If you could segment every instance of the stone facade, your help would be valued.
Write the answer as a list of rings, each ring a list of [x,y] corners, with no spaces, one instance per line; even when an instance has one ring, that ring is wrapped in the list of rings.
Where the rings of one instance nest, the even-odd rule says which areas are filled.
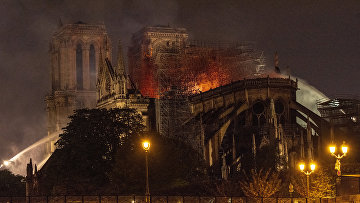
[[[226,179],[230,173],[242,170],[244,164],[249,164],[247,159],[244,160],[244,154],[252,153],[255,158],[257,152],[266,146],[273,146],[276,151],[275,157],[276,163],[276,169],[280,169],[289,167],[295,169],[299,160],[314,160],[320,153],[321,135],[325,136],[320,129],[328,128],[322,125],[321,118],[296,102],[296,98],[297,82],[287,78],[268,78],[262,78],[243,80],[190,97],[190,101],[193,115],[198,121],[202,130],[199,135],[193,137],[199,137],[200,146],[202,146],[202,154],[208,165],[213,169],[214,173]],[[302,119],[307,125],[305,128],[296,123],[296,118]],[[255,165],[251,162],[249,167],[256,167],[256,161],[253,157]],[[299,113],[300,112],[308,116],[306,117]]]
[[[148,98],[144,98],[140,93],[131,83],[128,76],[125,73],[125,68],[121,49],[121,45],[119,41],[118,52],[118,62],[117,67],[113,67],[109,59],[106,57],[104,61],[101,57],[98,71],[97,90],[97,108],[104,108],[108,109],[113,108],[132,108],[137,109],[144,119],[144,123],[148,130],[150,129],[149,110],[148,110],[150,101]]]
[[[59,131],[69,123],[68,117],[72,114],[75,109],[84,108],[96,108],[96,74],[98,70],[100,51],[109,58],[111,59],[111,42],[108,36],[104,25],[91,25],[80,22],[73,24],[60,25],[59,29],[53,36],[50,43],[50,48],[49,52],[51,60],[51,92],[45,97],[48,122],[48,135]],[[54,151],[53,144],[49,144],[47,151]]]
[[[221,169],[222,176],[226,178],[228,171],[236,169],[245,143],[238,142],[242,131],[252,132],[245,138],[251,141],[253,152],[264,142],[274,141],[280,159],[295,165],[295,156],[311,159],[318,153],[320,140],[316,142],[318,152],[314,150],[312,129],[318,135],[324,134],[322,126],[324,122],[320,117],[296,102],[297,82],[287,78],[261,78],[258,72],[250,72],[257,78],[231,83],[227,81],[236,81],[244,73],[240,71],[235,74],[234,70],[247,69],[243,62],[256,55],[253,49],[249,51],[247,46],[193,43],[189,43],[186,28],[172,28],[167,26],[147,27],[133,35],[132,44],[128,51],[130,77],[126,74],[120,42],[117,66],[111,66],[111,42],[103,25],[91,25],[80,23],[63,25],[53,36],[50,46],[52,86],[51,92],[46,98],[48,117],[48,131],[49,135],[62,129],[69,122],[68,117],[77,108],[135,108],[143,116],[147,129],[156,129],[163,135],[182,136],[191,141],[193,147],[200,150],[209,166]],[[205,81],[187,80],[183,83],[174,82],[179,78],[183,79],[190,71],[204,65],[200,72],[193,72],[194,78],[209,72],[218,77],[229,76],[228,80],[218,81],[210,90],[189,98],[183,91],[186,85],[198,85]],[[307,128],[303,128],[296,123],[296,117],[307,122]],[[249,69],[253,70],[264,62],[252,61]],[[148,96],[157,100],[149,112],[150,101]],[[288,166],[279,162],[278,167]],[[223,72],[226,68],[229,73]],[[191,111],[188,98],[191,104]]]
[[[119,54],[117,67],[113,67],[111,63],[112,55],[111,57],[112,50],[111,41],[107,34],[105,25],[92,25],[79,22],[74,24],[60,25],[59,29],[53,36],[50,44],[51,70],[51,82],[52,80],[51,92],[46,97],[47,113],[48,119],[48,135],[61,132],[61,129],[66,126],[69,121],[69,117],[76,109],[87,108],[135,108],[142,116],[148,129],[150,129],[150,122],[148,113],[149,99],[144,98],[131,82],[128,75],[125,74],[125,67],[121,47],[119,42]],[[54,146],[55,138],[47,147],[47,152],[50,153],[54,151]]]
[[[186,46],[186,42],[188,38],[188,34],[186,28],[174,28],[167,26],[158,26],[156,27],[146,27],[142,29],[133,35],[131,41],[131,46],[128,52],[129,66],[129,70],[130,76],[139,90],[145,96],[153,97],[154,98],[157,93],[157,84],[155,84],[157,75],[155,67],[153,65],[159,61],[158,54],[161,53],[174,53],[178,54],[184,50]]]

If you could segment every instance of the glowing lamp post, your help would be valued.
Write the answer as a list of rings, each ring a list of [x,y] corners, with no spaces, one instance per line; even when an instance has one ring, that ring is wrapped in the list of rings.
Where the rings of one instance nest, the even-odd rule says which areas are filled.
[[[143,142],[143,147],[146,152],[150,149],[150,143],[148,141],[144,141],[146,142]]]
[[[305,171],[305,165],[304,163],[300,163],[299,165],[300,171],[304,173],[306,175],[307,179],[307,198],[309,198],[309,178],[310,174],[314,172],[316,167],[317,166],[313,163],[310,164],[310,171],[306,170],[308,171]]]
[[[348,147],[344,144],[346,143],[344,141],[341,148],[342,152],[342,154],[337,154],[337,155],[335,154],[336,150],[336,147],[333,145],[329,147],[330,153],[336,158],[335,169],[336,171],[337,169],[337,176],[341,176],[341,166],[340,159],[344,157],[344,155],[345,157],[348,151]]]
[[[147,203],[150,202],[150,197],[149,186],[149,182],[148,178],[149,174],[148,165],[148,154],[150,147],[150,142],[146,141],[143,142],[143,147],[145,151],[146,167],[146,191],[145,195],[146,197],[146,201]]]
[[[289,187],[289,191],[291,199],[292,197],[292,195],[294,191],[294,187],[290,181]],[[292,203],[292,198],[291,201]]]

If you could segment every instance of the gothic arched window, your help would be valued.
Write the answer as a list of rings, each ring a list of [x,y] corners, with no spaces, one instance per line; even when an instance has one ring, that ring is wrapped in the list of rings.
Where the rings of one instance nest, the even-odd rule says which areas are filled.
[[[90,45],[89,57],[90,79],[90,89],[93,90],[96,88],[96,66],[95,53],[95,49],[94,45]]]
[[[83,89],[83,68],[82,51],[82,47],[79,43],[76,48],[76,79],[77,89]]]
[[[252,114],[253,120],[253,126],[259,126],[257,127],[263,126],[266,122],[265,115],[265,106],[263,102],[259,101],[258,101],[252,106],[253,116]]]

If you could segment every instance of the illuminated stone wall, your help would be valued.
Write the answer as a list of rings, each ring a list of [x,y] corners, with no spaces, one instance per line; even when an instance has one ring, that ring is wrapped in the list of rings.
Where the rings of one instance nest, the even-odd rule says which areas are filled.
[[[84,108],[96,108],[96,73],[98,69],[100,50],[102,54],[106,55],[111,59],[111,43],[109,39],[104,25],[91,25],[80,22],[73,24],[67,24],[60,26],[58,30],[52,37],[49,51],[51,63],[51,92],[45,97],[48,122],[48,135],[59,131],[69,123],[68,116],[72,114],[75,109]],[[53,145],[49,145],[47,151],[53,151]]]

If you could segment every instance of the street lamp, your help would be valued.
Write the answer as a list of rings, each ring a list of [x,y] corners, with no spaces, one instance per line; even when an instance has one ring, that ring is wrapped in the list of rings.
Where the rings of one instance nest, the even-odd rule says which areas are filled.
[[[316,167],[315,163],[311,163],[310,166],[310,171],[306,170],[308,171],[305,171],[305,165],[304,163],[300,163],[299,165],[300,171],[304,173],[306,175],[307,179],[307,198],[309,198],[309,177],[311,173],[313,173]]]
[[[149,174],[148,165],[148,154],[150,147],[150,142],[146,141],[145,141],[141,144],[143,144],[143,148],[145,151],[146,167],[146,192],[145,194],[146,198],[146,202],[149,203],[150,201],[149,183],[149,179],[148,178]]]
[[[292,199],[292,195],[294,191],[294,187],[290,181],[289,186],[289,190],[290,196]]]
[[[346,143],[344,141],[341,148],[342,152],[342,155],[338,154],[338,155],[335,154],[336,150],[336,146],[335,145],[331,145],[329,148],[330,151],[332,155],[336,158],[335,169],[336,171],[337,169],[337,176],[341,176],[341,166],[340,159],[344,157],[344,155],[345,157],[348,151],[348,147],[344,144]]]

